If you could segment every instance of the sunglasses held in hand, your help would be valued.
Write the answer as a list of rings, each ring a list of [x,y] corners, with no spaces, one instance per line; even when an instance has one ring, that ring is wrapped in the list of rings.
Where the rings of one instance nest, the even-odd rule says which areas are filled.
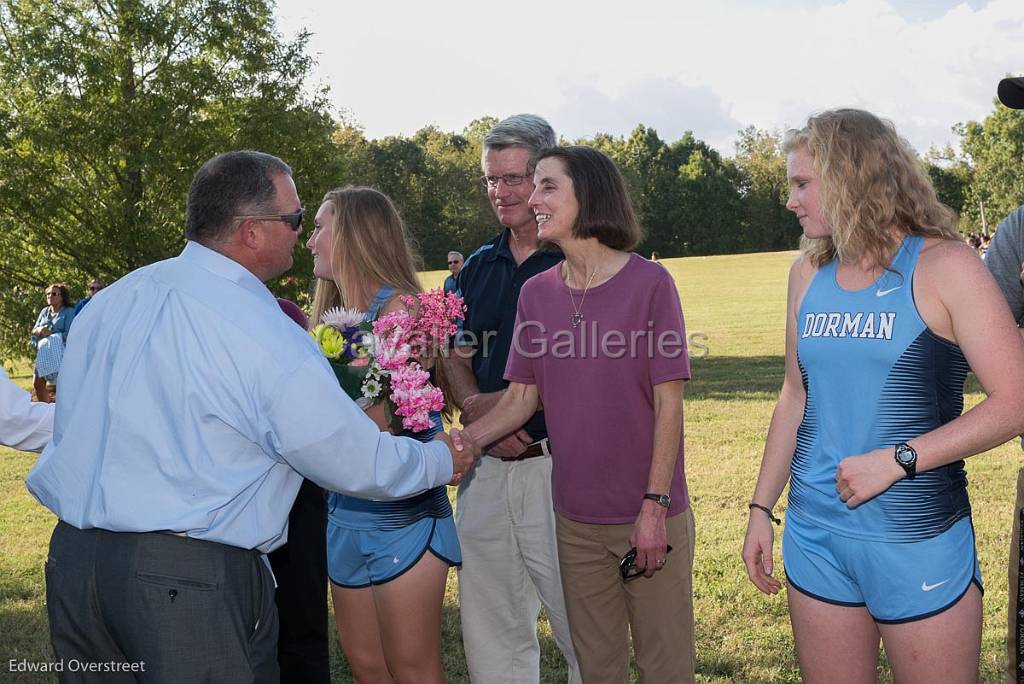
[[[633,547],[624,555],[620,561],[619,569],[620,575],[624,581],[630,581],[643,575],[647,570],[639,569],[636,565],[637,548]],[[668,545],[666,551],[666,555],[672,551],[672,546]]]

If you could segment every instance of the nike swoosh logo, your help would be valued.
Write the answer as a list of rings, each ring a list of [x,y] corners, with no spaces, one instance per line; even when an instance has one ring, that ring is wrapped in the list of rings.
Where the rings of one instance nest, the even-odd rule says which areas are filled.
[[[884,290],[876,290],[876,297],[883,297],[892,292],[896,290],[901,289],[902,286],[898,286],[896,287]]]
[[[930,585],[923,581],[921,587],[921,591],[928,592],[944,584],[949,581],[948,579],[937,583]]]

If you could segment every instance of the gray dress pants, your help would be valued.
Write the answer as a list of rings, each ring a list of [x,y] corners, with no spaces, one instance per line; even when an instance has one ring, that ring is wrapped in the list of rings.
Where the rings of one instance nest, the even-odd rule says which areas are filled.
[[[48,614],[53,648],[63,682],[275,682],[280,678],[276,656],[278,630],[273,577],[259,552],[163,533],[120,533],[97,529],[80,530],[61,521],[54,530],[45,569]]]

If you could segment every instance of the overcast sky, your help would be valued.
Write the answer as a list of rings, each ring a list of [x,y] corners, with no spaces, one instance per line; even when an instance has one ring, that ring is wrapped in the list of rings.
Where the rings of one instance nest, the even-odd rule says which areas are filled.
[[[279,29],[288,37],[304,26],[314,33],[309,48],[319,61],[314,78],[330,86],[333,105],[348,112],[372,138],[412,133],[429,123],[456,132],[480,116],[532,112],[545,116],[560,134],[573,138],[601,132],[627,135],[639,122],[655,128],[664,140],[674,141],[687,129],[730,156],[737,130],[748,125],[782,129],[802,124],[809,112],[837,106],[860,106],[891,119],[919,150],[956,141],[950,126],[969,119],[980,120],[992,110],[997,81],[1007,74],[1024,75],[1024,0],[847,0],[843,2],[810,2],[806,0],[532,0],[484,2],[477,0],[396,1],[278,0]]]

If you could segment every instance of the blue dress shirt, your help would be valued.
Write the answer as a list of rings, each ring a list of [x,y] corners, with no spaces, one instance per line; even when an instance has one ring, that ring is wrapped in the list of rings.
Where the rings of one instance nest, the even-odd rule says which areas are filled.
[[[288,514],[304,475],[324,488],[356,496],[396,500],[448,482],[453,474],[450,453],[442,442],[425,443],[384,433],[346,396],[314,341],[281,311],[273,295],[251,272],[225,256],[190,241],[180,256],[136,270],[112,285],[84,311],[71,336],[63,362],[53,438],[25,481],[32,494],[61,519],[76,527],[132,532],[169,531],[266,553],[286,541]]]

